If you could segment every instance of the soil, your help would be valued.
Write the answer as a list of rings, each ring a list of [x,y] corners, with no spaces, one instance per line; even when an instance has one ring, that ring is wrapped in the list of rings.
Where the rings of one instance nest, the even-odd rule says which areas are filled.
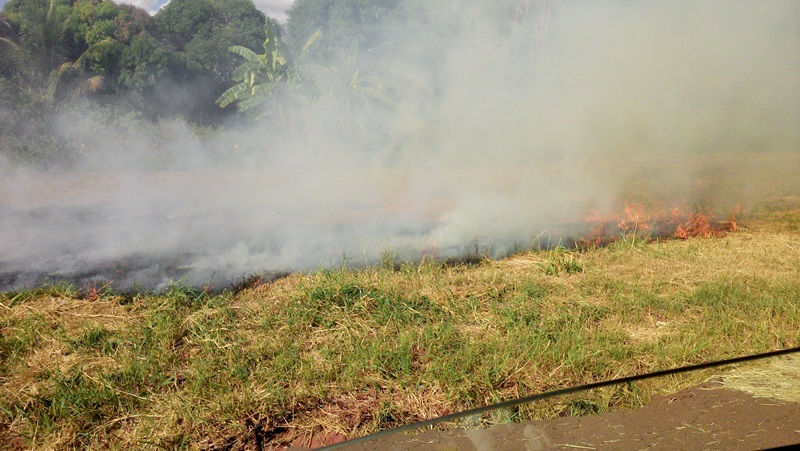
[[[655,397],[650,405],[639,409],[579,417],[568,417],[555,420],[503,425],[476,430],[429,431],[413,435],[400,434],[387,436],[341,448],[349,451],[372,450],[503,450],[588,449],[708,450],[725,449],[750,450],[765,449],[800,444],[800,403],[772,398],[758,397],[746,392],[726,387],[719,379],[667,396]],[[316,447],[337,443],[344,439],[340,436],[314,437],[303,445]],[[296,445],[292,450],[309,449]]]

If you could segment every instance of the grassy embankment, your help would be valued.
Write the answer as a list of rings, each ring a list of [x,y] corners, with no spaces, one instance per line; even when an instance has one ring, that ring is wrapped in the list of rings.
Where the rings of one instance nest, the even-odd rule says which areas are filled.
[[[46,448],[83,447],[205,448],[259,441],[275,444],[312,431],[335,431],[352,436],[510,398],[590,382],[800,344],[800,200],[785,198],[753,208],[743,220],[747,227],[721,238],[657,242],[626,239],[604,248],[582,252],[555,250],[521,254],[507,259],[460,267],[429,262],[295,275],[237,293],[209,295],[176,288],[163,295],[82,295],[69,288],[48,288],[0,295],[0,385],[0,441]],[[673,391],[710,377],[710,371],[683,377],[650,381],[532,405],[484,418],[485,423],[602,411],[645,404],[653,394]]]

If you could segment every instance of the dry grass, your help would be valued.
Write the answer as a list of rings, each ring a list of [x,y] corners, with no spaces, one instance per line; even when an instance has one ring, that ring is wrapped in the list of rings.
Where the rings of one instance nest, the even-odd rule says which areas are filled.
[[[800,403],[800,359],[795,355],[751,365],[740,367],[726,373],[722,378],[722,386],[747,392],[757,397],[772,398],[790,402]]]
[[[601,380],[800,344],[800,230],[792,227],[800,217],[800,205],[784,199],[757,207],[745,221],[748,227],[717,239],[653,242],[622,240],[605,248],[582,252],[560,250],[535,252],[469,266],[450,266],[431,261],[392,267],[292,275],[240,293],[215,296],[178,289],[162,295],[80,297],[66,288],[0,295],[0,386],[0,433],[36,448],[246,448],[257,444],[278,445],[322,431],[353,436],[519,396]],[[465,422],[466,426],[603,411],[640,405],[654,395],[696,384],[714,374],[708,371],[529,405]],[[742,367],[724,376],[728,384],[764,395],[795,392]],[[768,363],[796,382],[796,366],[784,368],[783,360]]]

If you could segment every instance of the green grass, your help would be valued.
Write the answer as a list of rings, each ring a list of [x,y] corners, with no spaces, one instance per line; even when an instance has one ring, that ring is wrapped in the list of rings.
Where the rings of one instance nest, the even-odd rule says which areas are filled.
[[[253,442],[257,435],[270,444],[286,444],[299,434],[326,431],[353,436],[511,398],[554,389],[800,344],[800,234],[795,226],[800,209],[783,205],[755,209],[748,220],[751,227],[717,239],[655,242],[624,240],[604,248],[578,252],[561,248],[519,254],[507,259],[459,266],[428,260],[418,264],[400,263],[388,252],[381,267],[296,274],[242,292],[213,295],[177,287],[163,295],[124,296],[105,294],[96,299],[83,299],[70,287],[60,286],[0,295],[0,385],[0,432],[41,448],[116,448],[139,447],[201,449]],[[510,409],[463,423],[471,425],[593,413],[642,405],[653,395],[695,384],[712,374],[704,373],[627,385]]]

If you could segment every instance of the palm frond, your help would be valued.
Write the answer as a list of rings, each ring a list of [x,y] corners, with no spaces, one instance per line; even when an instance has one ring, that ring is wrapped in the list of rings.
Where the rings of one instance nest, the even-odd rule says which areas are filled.
[[[48,82],[47,88],[45,92],[45,99],[51,101],[55,98],[55,94],[58,89],[59,84],[62,77],[64,73],[72,69],[74,63],[68,62],[62,64],[56,69],[51,72]]]
[[[13,41],[7,38],[1,37],[0,38],[0,49],[4,48],[8,49],[5,51],[21,51],[21,49],[20,45]]]
[[[116,42],[111,38],[106,38],[92,45],[77,58],[72,64],[75,68],[82,68],[85,58],[89,55],[95,50],[110,46]]]
[[[0,77],[0,103],[4,103],[8,99],[12,98],[13,86],[11,82],[4,77]]]

